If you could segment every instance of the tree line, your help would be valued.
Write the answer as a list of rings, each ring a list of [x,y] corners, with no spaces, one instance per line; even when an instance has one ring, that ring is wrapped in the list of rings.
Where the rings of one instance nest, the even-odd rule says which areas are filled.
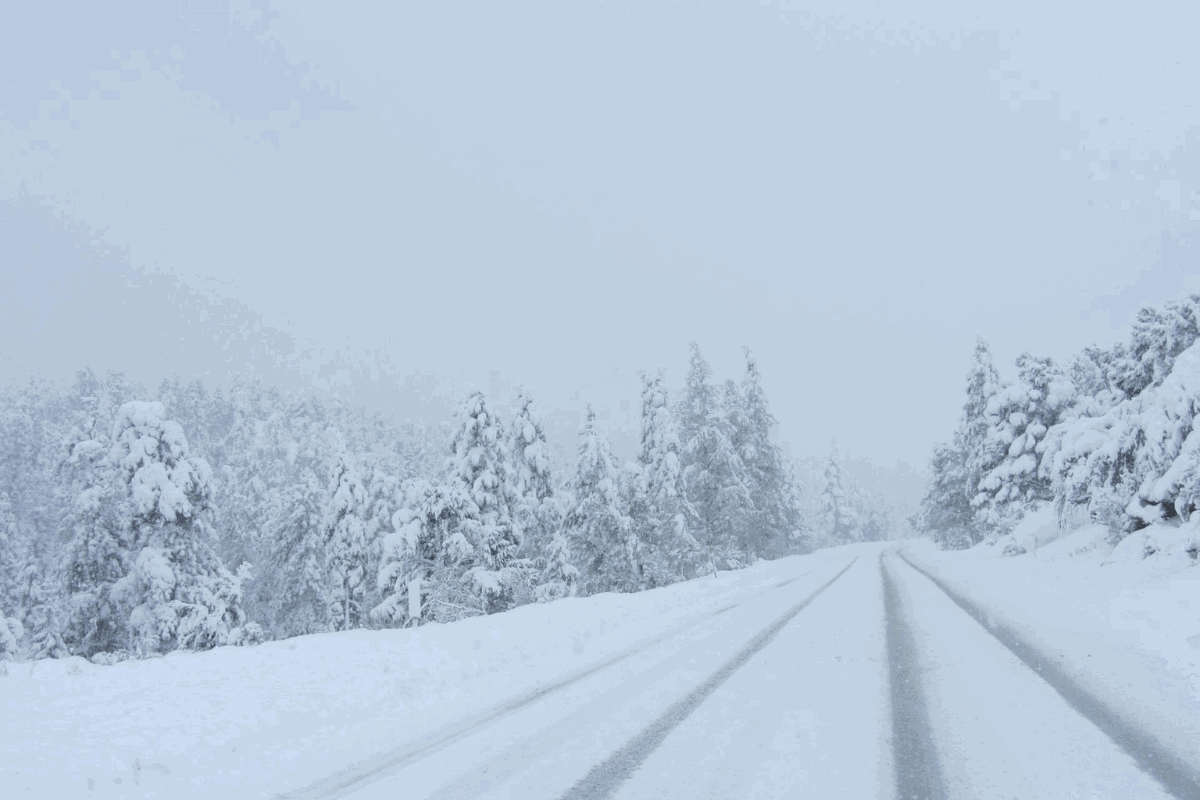
[[[842,473],[836,449],[829,456],[821,490],[803,490],[794,465],[772,438],[774,423],[756,361],[747,349],[741,379],[718,382],[694,343],[682,393],[673,399],[662,374],[641,374],[640,446],[634,459],[621,464],[590,406],[580,429],[573,469],[557,468],[535,399],[521,389],[510,420],[502,420],[484,392],[469,392],[450,423],[435,428],[392,420],[315,391],[287,393],[239,375],[228,392],[206,390],[201,381],[164,380],[153,397],[117,373],[82,371],[65,388],[37,379],[0,395],[0,658],[81,655],[97,663],[362,627],[401,627],[499,612],[519,605],[612,591],[641,591],[822,546],[890,536],[889,510]]]
[[[1049,358],[1024,353],[1016,359],[1017,381],[1009,382],[999,378],[986,341],[977,342],[966,380],[966,400],[952,441],[935,445],[930,461],[928,489],[921,503],[920,525],[945,548],[963,548],[1010,533],[1028,510],[1051,503],[1063,529],[1094,522],[1108,526],[1112,543],[1152,523],[1189,520],[1200,501],[1200,436],[1193,427],[1200,400],[1200,294],[1139,310],[1129,340],[1106,348],[1089,346],[1061,365]],[[1011,543],[1007,552],[1021,552],[1021,546]]]

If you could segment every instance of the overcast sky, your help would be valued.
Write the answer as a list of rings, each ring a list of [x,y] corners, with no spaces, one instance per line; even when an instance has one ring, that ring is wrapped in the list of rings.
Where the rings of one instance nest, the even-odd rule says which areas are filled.
[[[1200,289],[1200,261],[1188,242],[1200,229],[1199,6],[1189,2],[1121,4],[1016,2],[627,2],[291,2],[283,4],[170,2],[17,4],[0,36],[0,380],[35,372],[63,378],[82,366],[124,370],[151,386],[171,371],[216,381],[249,363],[285,382],[324,363],[324,379],[373,383],[373,400],[421,414],[420,395],[520,380],[552,410],[596,402],[616,430],[637,410],[635,370],[666,368],[672,385],[682,384],[690,340],[698,341],[720,378],[740,376],[743,344],[755,351],[783,438],[797,454],[824,452],[835,435],[844,452],[923,468],[932,443],[953,431],[974,338],[988,338],[1004,372],[1024,349],[1064,359],[1084,345],[1123,339],[1135,308]],[[344,372],[366,358],[375,371]]]

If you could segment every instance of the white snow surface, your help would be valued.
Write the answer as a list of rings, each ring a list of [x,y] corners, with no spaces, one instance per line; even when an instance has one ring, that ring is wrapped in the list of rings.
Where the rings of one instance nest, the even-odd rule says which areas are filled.
[[[0,774],[5,798],[263,798],[298,789],[356,763],[599,662],[643,640],[678,627],[829,561],[835,554],[825,551],[753,566],[639,594],[606,594],[524,606],[506,613],[407,630],[356,631],[311,635],[249,647],[222,647],[204,653],[173,653],[163,658],[99,666],[78,657],[10,664],[0,679]]]
[[[634,658],[496,723],[492,737],[463,740],[395,777],[364,787],[361,797],[442,796],[484,789],[499,765],[512,764],[510,778],[556,797],[591,765],[591,746],[563,743],[566,736],[584,736],[600,758],[655,719],[673,699],[702,681],[760,630],[859,555],[859,561],[702,705],[647,760],[637,775],[664,775],[664,780],[630,782],[620,796],[777,796],[803,785],[807,796],[892,797],[883,623],[878,552],[893,545],[863,544],[824,550],[638,594],[607,594],[525,606],[507,613],[403,631],[352,631],[98,667],[78,658],[9,664],[0,679],[0,782],[6,798],[264,798],[294,791],[611,658],[649,639],[698,623],[697,629]],[[909,555],[1055,655],[1087,688],[1128,709],[1194,757],[1200,735],[1200,576],[1180,544],[1195,537],[1190,529],[1157,525],[1143,534],[1159,546],[1151,556],[1120,559],[1097,528],[1056,536],[1036,517],[1014,535],[1038,546],[1021,556],[1001,557],[1002,545],[945,554],[926,542],[905,543]],[[945,777],[951,787],[990,792],[1011,786],[1041,786],[1045,796],[1072,796],[1057,759],[1101,746],[1045,686],[915,571],[899,570],[927,657],[946,668],[926,673],[940,746],[958,751]],[[1035,739],[1064,750],[1014,777],[989,761],[1003,744],[1017,760],[1037,758]],[[1121,797],[1152,796],[1126,772],[1108,784]],[[969,721],[981,714],[994,716],[993,739],[1012,728],[1004,742],[974,735]],[[529,760],[528,747],[545,749],[547,760]],[[735,602],[744,604],[716,618],[711,614]],[[775,585],[804,573],[809,575],[782,589]],[[962,647],[962,659],[943,660]]]
[[[1053,536],[1044,523],[1049,517],[1043,511],[1019,527],[1010,537],[1028,548],[1025,554],[1009,558],[1002,555],[1005,538],[995,545],[981,545],[966,551],[942,552],[926,541],[909,543],[908,550],[917,561],[933,568],[939,576],[1018,629],[1029,640],[1058,655],[1075,677],[1093,692],[1140,718],[1143,725],[1158,732],[1200,761],[1200,566],[1186,551],[1197,538],[1196,524],[1158,524],[1129,535],[1115,547],[1106,542],[1108,531],[1102,526],[1082,527],[1037,548],[1028,547],[1035,536],[1040,540]]]

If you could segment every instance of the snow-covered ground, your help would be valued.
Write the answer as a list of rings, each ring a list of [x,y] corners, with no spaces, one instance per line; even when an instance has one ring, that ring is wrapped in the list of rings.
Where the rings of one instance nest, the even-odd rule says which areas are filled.
[[[1100,527],[1082,528],[1059,538],[1048,510],[1028,517],[1009,539],[959,552],[939,552],[927,542],[911,543],[906,550],[916,562],[927,566],[947,584],[988,610],[995,623],[1008,625],[1042,653],[1052,656],[1071,680],[1191,762],[1200,765],[1200,568],[1187,552],[1196,535],[1192,527],[1163,524],[1129,536],[1115,548],[1106,542],[1106,531]],[[1027,552],[1013,556],[1002,555],[1010,541],[1021,545]]]
[[[1012,536],[1025,547],[1026,553],[1008,557],[1001,555],[1005,542],[958,552],[941,552],[925,541],[910,543],[907,550],[922,562],[935,567],[939,575],[968,590],[974,598],[1076,660],[1092,658],[1113,665],[1118,653],[1128,655],[1156,676],[1153,692],[1160,695],[1170,689],[1170,703],[1187,702],[1200,711],[1200,565],[1185,551],[1196,534],[1190,527],[1158,525],[1130,535],[1115,548],[1107,543],[1103,527],[1081,528],[1058,539],[1047,511],[1028,517]],[[1037,547],[1031,546],[1034,535],[1051,540]],[[1094,651],[1093,644],[1109,653],[1103,659]],[[1147,543],[1157,552],[1143,556]]]
[[[953,796],[1148,797],[1165,795],[1123,752],[921,574],[894,554],[895,545],[852,545],[638,594],[571,599],[414,631],[364,631],[324,635],[104,667],[76,659],[11,664],[0,680],[0,784],[9,798],[322,797],[561,797],[601,769],[628,775],[616,797],[773,797],[803,789],[806,796],[893,797],[895,790],[889,666],[888,631],[904,626],[918,649],[908,674],[918,675],[944,784]],[[920,541],[903,544],[906,556],[1050,654],[1081,686],[1153,732],[1191,764],[1200,764],[1200,651],[1200,573],[1182,547],[1189,532],[1166,528],[1147,531],[1160,551],[1143,560],[1145,537],[1114,552],[1091,529],[1057,540],[1048,532],[1023,555],[1002,558],[1003,545],[945,554]],[[896,589],[897,605],[885,606],[881,556]],[[1039,534],[1036,516],[1016,532],[1029,545]]]
[[[99,666],[78,658],[10,664],[0,680],[0,773],[6,797],[66,798],[271,797],[309,783],[600,662],[669,631],[694,625],[726,606],[767,591],[780,582],[819,567],[841,554],[830,551],[768,563],[635,595],[612,594],[527,606],[502,614],[405,631],[364,631],[306,636],[247,648],[225,647],[202,653],[175,653],[160,659]]]

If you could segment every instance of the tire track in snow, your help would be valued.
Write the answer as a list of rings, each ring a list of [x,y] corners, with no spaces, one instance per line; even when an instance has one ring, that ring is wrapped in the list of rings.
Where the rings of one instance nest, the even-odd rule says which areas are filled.
[[[892,747],[897,796],[901,800],[945,800],[946,794],[920,677],[916,643],[909,624],[905,619],[903,604],[896,586],[896,579],[886,563],[887,554],[880,554],[886,624],[886,646],[889,664],[888,671],[892,716]]]
[[[1200,797],[1200,769],[1181,758],[1160,742],[1154,734],[1129,721],[1117,710],[1076,682],[1066,671],[1029,642],[1013,627],[998,619],[981,606],[951,587],[931,570],[913,561],[902,550],[897,554],[912,568],[927,578],[961,609],[1055,690],[1070,707],[1093,724],[1136,763],[1141,770],[1160,784],[1166,792],[1182,800],[1195,800]]]
[[[856,555],[850,563],[803,600],[792,607],[774,622],[759,633],[728,661],[700,685],[668,708],[659,718],[617,751],[591,769],[588,774],[563,795],[562,800],[601,800],[612,797],[620,787],[679,724],[683,722],[695,709],[733,674],[773,640],[783,627],[850,569],[859,560]]]
[[[469,716],[397,748],[383,752],[308,785],[275,796],[275,800],[334,800],[358,790],[396,769],[402,768],[433,754],[526,707],[614,665],[768,593],[789,585],[829,565],[833,559],[829,559],[804,572],[774,584],[749,596],[693,618],[665,632],[642,640],[597,663],[570,674],[559,680],[536,688],[507,702]]]

